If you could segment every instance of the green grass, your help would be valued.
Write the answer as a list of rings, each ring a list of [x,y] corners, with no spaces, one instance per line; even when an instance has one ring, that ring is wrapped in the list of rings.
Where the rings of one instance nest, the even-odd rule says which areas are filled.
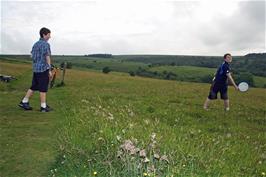
[[[23,97],[30,84],[31,78],[31,66],[27,64],[24,64],[0,62],[0,67],[1,73],[8,74],[14,76],[18,79],[7,84],[7,83],[0,82],[0,140],[1,144],[0,165],[0,176],[7,177],[12,176],[16,177],[21,176],[47,176],[51,165],[55,160],[57,154],[56,143],[56,136],[54,135],[61,117],[60,112],[56,111],[46,114],[40,114],[39,109],[40,105],[37,92],[31,101],[31,105],[35,108],[33,111],[26,112],[17,107],[18,104]],[[50,93],[49,101],[57,111],[61,105],[62,101],[64,94],[61,89],[53,89]]]
[[[254,76],[254,83],[256,87],[266,88],[266,78],[264,77]]]
[[[109,67],[112,72],[123,72],[129,75],[129,72],[136,73],[140,72],[144,69],[152,73],[140,73],[139,75],[148,77],[164,79],[170,80],[174,80],[190,82],[205,83],[209,83],[213,77],[217,69],[218,68],[199,67],[202,66],[198,63],[198,66],[171,66],[167,59],[166,56],[162,56],[158,55],[152,56],[146,55],[148,56],[125,56],[115,56],[112,58],[102,58],[83,56],[53,56],[53,62],[58,68],[62,62],[68,62],[72,63],[73,70],[74,69],[86,71],[101,72],[104,67]],[[7,61],[11,63],[31,63],[31,59],[27,55],[22,56],[16,55],[0,55],[0,61]],[[261,88],[265,88],[266,82],[266,78],[264,77],[252,75],[254,82],[252,86]],[[153,57],[155,57],[154,59],[162,61],[166,59],[163,66],[150,65],[154,62],[150,63],[146,61],[147,57],[151,62]],[[239,74],[233,74],[236,80],[237,77],[239,82],[246,79],[240,78]],[[171,76],[167,79],[167,74],[170,72],[176,74],[176,76]],[[244,61],[240,60],[235,63],[234,61],[232,64],[233,65],[240,62],[243,63]],[[203,63],[206,61],[198,59],[195,64],[200,61]],[[238,69],[238,66],[234,66],[233,69],[234,71]],[[171,58],[176,60],[176,57],[172,56],[167,56]],[[245,69],[240,72],[248,71]],[[208,60],[213,57],[207,57]],[[130,59],[137,59],[136,61]],[[220,61],[217,65],[216,67],[220,64]],[[192,65],[193,63],[187,63]],[[155,74],[153,73],[158,72]],[[249,82],[249,80],[246,81]]]
[[[217,69],[213,68],[200,67],[190,66],[160,66],[158,67],[153,67],[149,70],[155,72],[156,71],[159,73],[163,73],[164,71],[171,72],[177,75],[181,79],[189,81],[199,81],[196,79],[209,76],[214,76]]]
[[[230,112],[224,112],[222,102],[218,100],[212,103],[210,111],[202,111],[202,105],[208,93],[209,84],[201,84],[160,80],[137,77],[132,77],[122,74],[105,74],[93,72],[74,70],[66,70],[66,86],[49,90],[49,104],[54,107],[56,111],[46,114],[41,114],[37,111],[29,112],[24,112],[16,107],[17,103],[24,94],[31,79],[30,66],[0,62],[0,67],[11,73],[16,72],[16,76],[20,79],[8,85],[1,83],[0,101],[1,133],[1,162],[0,175],[9,176],[93,176],[93,172],[97,172],[97,176],[144,176],[144,173],[161,176],[262,176],[266,171],[266,127],[266,109],[265,105],[266,97],[266,90],[254,88],[245,93],[237,92],[230,88],[229,93],[231,108]],[[150,161],[145,163],[139,154],[130,155],[121,149],[121,146],[126,140],[131,140],[137,148],[146,149],[147,157]],[[168,161],[155,159],[153,154],[166,155]],[[32,105],[37,108],[39,104],[37,96],[32,100]],[[6,148],[7,144],[13,148]],[[120,150],[121,156],[117,157]],[[152,135],[156,135],[153,140]]]

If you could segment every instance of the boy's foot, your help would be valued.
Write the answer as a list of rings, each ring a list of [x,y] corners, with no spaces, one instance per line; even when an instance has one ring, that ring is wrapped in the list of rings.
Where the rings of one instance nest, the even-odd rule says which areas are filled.
[[[52,108],[47,105],[46,104],[46,108],[41,107],[40,110],[40,112],[48,112],[52,111]]]
[[[21,101],[18,106],[24,109],[25,110],[32,110],[32,107],[30,107],[29,102],[25,103],[24,103]]]

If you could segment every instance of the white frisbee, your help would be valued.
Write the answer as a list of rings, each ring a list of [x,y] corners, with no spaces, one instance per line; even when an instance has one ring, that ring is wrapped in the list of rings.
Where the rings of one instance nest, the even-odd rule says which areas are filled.
[[[249,88],[249,87],[248,83],[244,82],[241,82],[238,86],[239,90],[242,92],[244,92],[248,90]]]

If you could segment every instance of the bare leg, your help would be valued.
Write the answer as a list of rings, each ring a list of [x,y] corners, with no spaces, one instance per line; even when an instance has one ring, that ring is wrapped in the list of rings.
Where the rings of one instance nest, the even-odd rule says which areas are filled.
[[[33,95],[34,91],[30,89],[29,88],[26,94],[25,97],[26,98],[28,99]]]
[[[206,110],[208,110],[209,104],[211,100],[208,98],[206,98],[203,108]]]
[[[22,101],[22,103],[28,103],[29,102],[29,98],[33,95],[34,91],[30,89],[29,88],[25,96]]]
[[[227,100],[224,100],[224,106],[226,111],[229,111],[230,107],[229,109],[229,99],[225,99]]]
[[[44,103],[46,103],[46,92],[40,92],[40,98],[41,104]]]

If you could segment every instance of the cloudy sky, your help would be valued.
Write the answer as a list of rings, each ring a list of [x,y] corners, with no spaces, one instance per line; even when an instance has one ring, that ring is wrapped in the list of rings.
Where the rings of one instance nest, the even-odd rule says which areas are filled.
[[[1,0],[1,33],[0,54],[29,54],[33,43],[38,40],[40,27],[48,27],[52,32],[52,37],[49,41],[53,54],[82,54],[101,53],[124,54],[163,54],[186,55],[221,55],[227,52],[237,55],[244,55],[250,52],[265,52],[265,20],[265,1],[215,1],[211,0],[203,1],[169,1],[163,0],[159,1],[141,0],[107,0],[85,1],[53,1],[49,0],[27,1],[23,0],[17,1]]]

